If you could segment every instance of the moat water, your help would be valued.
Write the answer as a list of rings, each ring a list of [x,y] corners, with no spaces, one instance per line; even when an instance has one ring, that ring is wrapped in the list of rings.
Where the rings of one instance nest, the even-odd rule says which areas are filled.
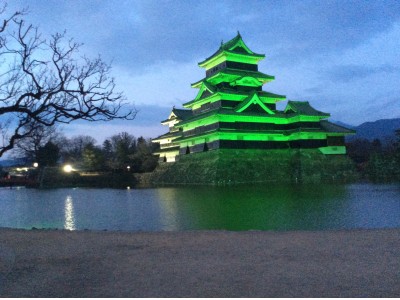
[[[213,187],[192,187],[120,190],[106,189],[86,189],[82,188],[70,189],[41,190],[20,188],[9,189],[0,188],[0,227],[23,228],[52,228],[72,230],[95,230],[150,231],[213,230],[328,230],[363,228],[400,228],[400,185],[350,184],[352,185],[308,185]]]

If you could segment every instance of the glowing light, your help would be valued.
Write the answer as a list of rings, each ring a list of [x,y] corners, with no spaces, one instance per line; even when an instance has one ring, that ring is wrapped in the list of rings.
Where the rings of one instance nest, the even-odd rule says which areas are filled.
[[[63,167],[63,171],[67,173],[69,173],[73,171],[73,167],[70,165],[66,165]]]
[[[34,164],[33,162],[33,167],[36,168],[40,165],[36,162]]]

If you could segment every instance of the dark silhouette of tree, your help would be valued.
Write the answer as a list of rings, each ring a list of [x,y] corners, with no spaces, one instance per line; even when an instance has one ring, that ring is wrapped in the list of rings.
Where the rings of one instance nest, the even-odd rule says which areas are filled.
[[[118,134],[111,137],[110,139],[113,147],[114,153],[114,168],[125,168],[132,163],[131,155],[133,155],[136,151],[136,147],[137,143],[136,138],[132,135],[126,132],[123,132]]]
[[[396,129],[398,130],[395,130],[396,140],[394,143],[396,149],[398,154],[400,154],[400,129]]]
[[[371,142],[365,139],[357,139],[347,143],[347,148],[349,157],[352,158],[356,165],[358,170],[364,179],[371,180],[375,182],[387,182],[400,181],[400,146],[399,148],[400,135],[397,135],[397,141],[394,140],[383,143],[378,139],[376,139]]]
[[[63,160],[66,161],[73,163],[82,163],[83,161],[83,152],[85,148],[89,145],[94,145],[96,144],[96,140],[92,137],[90,136],[81,135],[65,140],[63,145],[60,147],[61,149]]]
[[[352,159],[358,164],[367,162],[369,160],[372,149],[372,147],[371,142],[365,139],[356,139],[346,144],[348,156]]]
[[[108,168],[113,168],[113,160],[114,156],[112,143],[111,143],[110,139],[106,139],[103,143],[102,148],[103,155],[105,162],[105,166]]]
[[[24,129],[31,133],[24,138],[18,141],[15,148],[14,155],[20,159],[22,159],[27,163],[31,163],[36,161],[40,147],[43,147],[47,142],[51,141],[56,144],[60,134],[58,131],[56,126],[49,127],[41,125],[37,126],[28,123],[27,127],[33,126],[33,129],[29,128]]]
[[[90,143],[85,146],[82,153],[83,162],[83,166],[88,170],[98,170],[103,169],[104,165],[104,156],[102,150],[98,147],[97,147],[93,144]]]
[[[93,144],[92,145],[96,144],[96,140],[92,137],[87,135],[79,135],[65,140],[63,145],[60,146],[61,154],[64,161],[67,161],[73,163],[78,163],[82,162],[82,157],[83,151],[87,145]]]
[[[38,152],[37,159],[38,164],[39,162],[39,167],[54,166],[56,166],[59,158],[59,150],[58,146],[51,142],[47,142],[43,147],[40,147]]]
[[[132,163],[132,170],[139,173],[146,172],[150,172],[154,170],[158,163],[158,157],[154,156],[152,149],[152,144],[151,140],[147,140],[140,136],[137,140],[136,150],[134,154],[130,156]]]
[[[115,91],[115,81],[110,75],[110,66],[99,58],[93,59],[78,56],[78,51],[81,45],[66,37],[65,33],[52,35],[49,39],[43,38],[36,27],[24,23],[23,17],[25,12],[21,11],[4,18],[0,26],[0,62],[2,67],[0,71],[0,157],[7,151],[13,148],[19,140],[26,138],[39,126],[52,126],[59,123],[69,123],[76,120],[98,121],[102,120],[109,121],[117,118],[126,119],[133,119],[137,112],[133,109],[128,109],[122,112],[122,108],[127,99],[123,94]],[[5,15],[5,5],[0,11],[0,16]]]
[[[374,153],[381,153],[382,151],[382,144],[380,140],[378,139],[374,139],[371,144],[371,149],[372,147],[371,151]]]
[[[105,161],[104,165],[110,169],[126,171],[128,166],[131,172],[150,172],[154,170],[158,163],[158,158],[154,154],[154,146],[150,139],[148,140],[142,137],[137,138],[134,136],[126,132],[121,132],[105,140],[103,144],[102,151]]]

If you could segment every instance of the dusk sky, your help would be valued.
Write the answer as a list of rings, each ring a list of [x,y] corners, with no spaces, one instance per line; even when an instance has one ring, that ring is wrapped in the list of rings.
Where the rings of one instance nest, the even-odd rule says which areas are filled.
[[[189,85],[203,78],[206,73],[196,64],[217,51],[222,40],[227,41],[236,36],[238,30],[249,48],[257,53],[262,53],[267,56],[260,64],[259,71],[275,76],[275,81],[265,84],[263,90],[285,95],[288,100],[310,101],[311,105],[319,110],[331,113],[331,119],[355,125],[379,119],[400,117],[400,1],[293,1],[150,1],[96,1],[92,0],[78,1],[45,0],[41,1],[8,1],[8,13],[29,6],[29,13],[25,19],[37,26],[45,36],[66,30],[68,36],[84,44],[80,52],[90,57],[101,56],[106,62],[112,62],[113,72],[119,90],[123,91],[139,111],[135,120],[100,123],[79,122],[64,127],[63,132],[68,136],[83,134],[92,135],[100,143],[107,137],[125,130],[136,136],[155,137],[167,131],[159,122],[166,119],[173,105],[180,109],[182,104],[195,98],[197,91]]]

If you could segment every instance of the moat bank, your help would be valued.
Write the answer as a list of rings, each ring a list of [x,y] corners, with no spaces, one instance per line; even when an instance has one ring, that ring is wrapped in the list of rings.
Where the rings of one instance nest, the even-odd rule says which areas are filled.
[[[177,161],[170,163],[161,162],[152,173],[133,173],[126,170],[118,170],[102,172],[89,172],[79,171],[68,173],[63,172],[60,167],[48,167],[41,169],[35,179],[29,182],[29,186],[43,188],[84,187],[115,188],[140,187],[144,188],[171,185],[227,185],[269,183],[353,183],[359,181],[362,175],[357,172],[354,162],[347,155],[323,155],[318,149],[250,150],[237,150],[220,149],[180,156]],[[0,185],[7,186],[7,182],[3,180]]]
[[[124,189],[133,187],[139,184],[138,177],[134,173],[119,171],[93,172],[88,172],[78,171],[67,173],[63,171],[61,167],[46,167],[40,171],[36,178],[28,187],[43,188],[58,188],[81,187],[106,188],[111,188]]]

